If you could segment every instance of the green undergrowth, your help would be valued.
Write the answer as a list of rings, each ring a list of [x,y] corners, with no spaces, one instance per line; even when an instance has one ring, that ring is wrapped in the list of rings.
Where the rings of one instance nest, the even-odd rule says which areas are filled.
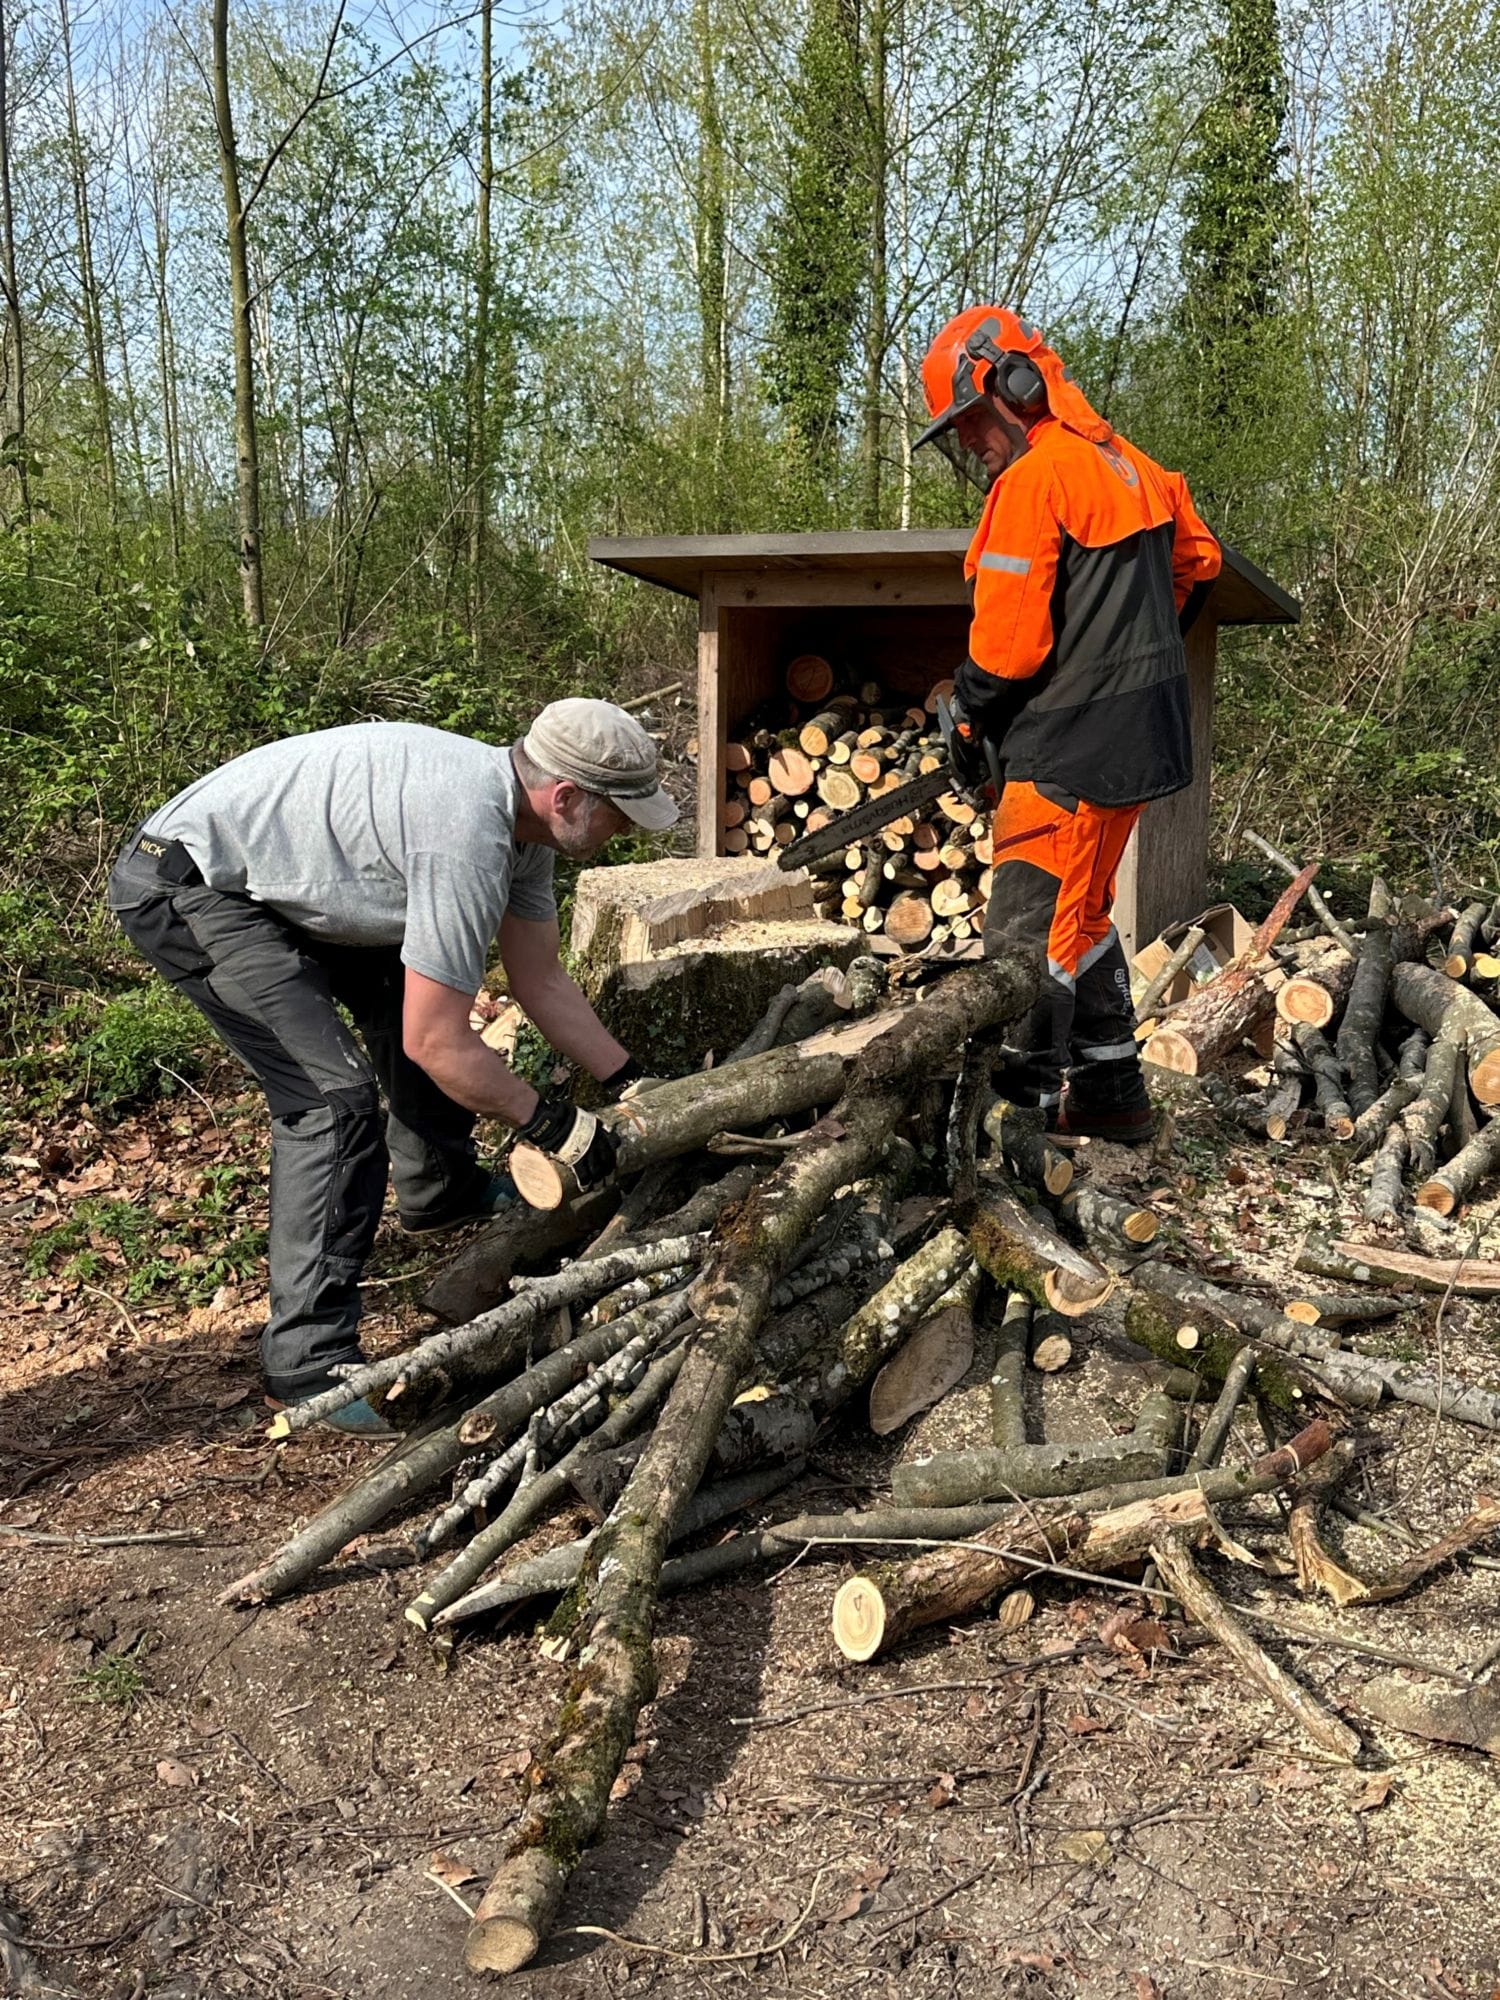
[[[268,1232],[254,1217],[264,1213],[261,1173],[253,1164],[223,1163],[204,1168],[178,1196],[151,1205],[107,1195],[84,1196],[72,1203],[63,1220],[31,1238],[23,1264],[27,1279],[34,1287],[96,1285],[134,1306],[171,1293],[187,1304],[207,1303],[222,1285],[258,1280],[263,1271]]]

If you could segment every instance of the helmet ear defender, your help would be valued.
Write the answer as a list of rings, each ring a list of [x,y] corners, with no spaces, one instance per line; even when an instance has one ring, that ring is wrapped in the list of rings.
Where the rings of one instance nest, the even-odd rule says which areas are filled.
[[[1023,352],[1002,350],[996,345],[987,328],[982,326],[971,335],[965,345],[966,352],[975,361],[988,360],[992,365],[991,391],[1010,407],[1027,415],[1036,414],[1046,407],[1047,397],[1044,379],[1032,358]]]

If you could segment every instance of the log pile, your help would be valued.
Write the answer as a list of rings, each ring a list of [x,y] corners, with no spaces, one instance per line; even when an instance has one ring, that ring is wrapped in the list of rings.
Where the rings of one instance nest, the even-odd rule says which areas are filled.
[[[786,699],[759,713],[725,747],[720,839],[725,853],[771,856],[803,833],[818,831],[852,808],[944,766],[947,760],[935,718],[937,700],[951,696],[951,682],[940,682],[919,706],[871,681],[836,691],[834,669],[818,656],[803,655],[788,667]],[[917,814],[903,815],[823,863],[815,875],[815,893],[824,915],[863,931],[877,955],[977,958],[992,875],[992,845],[984,815],[962,793],[948,792]]]
[[[1467,905],[1458,913],[1426,904],[1400,920],[1373,907],[1363,922],[1348,925],[1324,916],[1331,940],[1315,959],[1276,952],[1276,941],[1297,896],[1312,883],[1317,867],[1300,871],[1245,954],[1195,993],[1144,1040],[1146,1062],[1202,1078],[1241,1127],[1280,1142],[1305,1124],[1342,1144],[1366,1176],[1362,1216],[1389,1233],[1419,1219],[1448,1222],[1500,1169],[1500,963],[1489,948],[1500,940],[1500,898]],[[1274,1040],[1256,1051],[1270,1060],[1250,1072],[1251,1089],[1234,1095],[1210,1071],[1229,1062],[1269,1026]]]
[[[621,1185],[584,1198],[544,1154],[515,1163],[533,1205],[494,1225],[485,1304],[401,1354],[354,1370],[329,1396],[278,1417],[281,1435],[362,1394],[408,1428],[387,1455],[228,1589],[224,1602],[247,1607],[285,1597],[375,1533],[381,1566],[411,1565],[404,1616],[438,1646],[479,1644],[522,1605],[548,1611],[541,1644],[570,1674],[556,1717],[527,1774],[525,1803],[467,1933],[469,1968],[507,1974],[530,1962],[553,1924],[572,1867],[603,1826],[613,1785],[655,1687],[652,1633],[662,1595],[823,1552],[842,1568],[827,1590],[832,1646],[852,1663],[882,1657],[923,1626],[969,1613],[1018,1583],[1110,1576],[1175,1597],[1236,1665],[1325,1753],[1347,1761],[1361,1748],[1354,1726],[1276,1663],[1215,1590],[1199,1552],[1227,1545],[1226,1511],[1286,1488],[1296,1568],[1305,1585],[1370,1603],[1405,1590],[1495,1532],[1500,1509],[1484,1510],[1382,1578],[1358,1578],[1321,1550],[1317,1517],[1355,1461],[1349,1433],[1393,1400],[1489,1431],[1500,1430],[1500,1396],[1456,1372],[1363,1351],[1365,1323],[1410,1307],[1425,1284],[1470,1296],[1500,1295],[1500,1266],[1469,1257],[1457,1269],[1402,1247],[1309,1237],[1289,1299],[1278,1305],[1192,1268],[1148,1201],[1111,1189],[1046,1140],[1038,1118],[998,1100],[972,1057],[1027,1011],[1037,988],[1034,968],[1008,957],[938,972],[859,1018],[812,1030],[795,993],[777,997],[760,1028],[709,1071],[662,1084],[605,1114],[621,1143]],[[1486,996],[1489,905],[1469,930],[1449,921],[1355,926],[1313,986],[1279,1022],[1276,1059],[1248,1093],[1209,1072],[1236,1135],[1301,1130],[1372,1159],[1394,1125],[1461,1207],[1492,1154],[1500,1027]],[[1139,1395],[1093,1435],[1038,1435],[1036,1393],[1100,1324],[1126,1331],[1141,1373]],[[778,1496],[849,1418],[902,1448],[887,1501],[815,1515]],[[975,1346],[988,1382],[989,1441],[966,1449],[904,1450],[910,1420],[950,1390]],[[1231,1067],[1263,1060],[1223,1028],[1238,1002],[1175,1016]],[[1232,997],[1263,984],[1279,942],[1264,926],[1244,964],[1221,974]],[[1225,1448],[1251,1399],[1270,1435],[1258,1457]]]

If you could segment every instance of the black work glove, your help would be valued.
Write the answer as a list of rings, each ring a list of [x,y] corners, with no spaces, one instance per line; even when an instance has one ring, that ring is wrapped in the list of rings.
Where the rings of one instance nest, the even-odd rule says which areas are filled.
[[[996,784],[984,745],[1001,746],[1011,726],[1036,688],[1033,679],[1011,680],[985,672],[971,658],[964,661],[956,672],[952,712],[957,729],[955,741],[964,740],[973,747],[963,753],[965,764],[971,767],[961,772],[961,781],[974,790]],[[955,771],[960,769],[955,755]]]
[[[949,743],[950,764],[958,787],[964,790],[978,790],[988,779],[988,768],[983,742],[961,707],[955,702],[953,710],[954,731]]]
[[[598,1080],[600,1088],[606,1093],[611,1102],[616,1102],[627,1089],[646,1075],[644,1068],[637,1058],[630,1054],[615,1071]]]
[[[583,1192],[604,1185],[614,1175],[618,1154],[617,1143],[608,1129],[595,1115],[576,1106],[568,1096],[560,1095],[541,1099],[530,1119],[520,1129],[517,1137],[567,1166]]]

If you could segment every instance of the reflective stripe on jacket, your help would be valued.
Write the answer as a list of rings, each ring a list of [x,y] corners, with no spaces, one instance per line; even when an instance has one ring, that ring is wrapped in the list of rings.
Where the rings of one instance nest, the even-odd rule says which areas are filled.
[[[964,565],[975,600],[968,661],[958,676],[959,697],[969,721],[998,745],[1010,779],[1053,785],[1102,806],[1132,805],[1182,789],[1193,777],[1185,654],[1177,617],[1193,586],[1219,574],[1220,546],[1197,514],[1182,475],[1166,471],[1120,436],[1093,443],[1046,416],[1029,433],[1030,449],[995,480]]]

